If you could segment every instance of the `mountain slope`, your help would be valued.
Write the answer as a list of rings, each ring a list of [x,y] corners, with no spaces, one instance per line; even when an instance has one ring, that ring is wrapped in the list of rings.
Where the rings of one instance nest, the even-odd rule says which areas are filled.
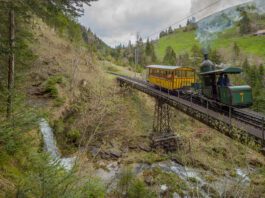
[[[222,56],[225,61],[231,62],[232,58],[234,44],[236,43],[240,50],[241,59],[248,57],[253,64],[261,64],[265,59],[265,53],[264,36],[253,36],[256,31],[265,29],[265,19],[264,14],[260,13],[253,8],[245,6],[239,8],[235,7],[217,13],[199,21],[196,25],[197,30],[193,31],[188,29],[192,24],[184,28],[175,30],[173,33],[163,37],[156,41],[155,46],[155,51],[160,61],[163,59],[167,47],[169,46],[173,48],[177,55],[185,53],[190,53],[191,48],[196,45],[202,48],[209,45],[211,49],[216,49]],[[250,33],[240,33],[240,25],[243,19],[239,21],[241,14],[246,15],[251,31]],[[245,11],[238,11],[243,10]]]

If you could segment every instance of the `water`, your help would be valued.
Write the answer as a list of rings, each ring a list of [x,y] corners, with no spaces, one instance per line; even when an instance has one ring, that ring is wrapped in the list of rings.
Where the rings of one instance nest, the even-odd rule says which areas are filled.
[[[56,144],[56,140],[55,140],[52,128],[50,127],[48,123],[45,119],[41,119],[39,123],[40,129],[41,132],[43,136],[44,146],[45,151],[47,151],[50,155],[54,161],[59,161],[62,167],[69,171],[70,170],[73,168],[76,158],[75,157],[69,158],[63,158]]]
[[[250,178],[248,177],[249,171],[244,169],[238,168],[236,170],[236,176],[234,177],[229,176],[229,173],[225,173],[225,176],[219,176],[215,182],[210,182],[206,180],[206,176],[209,176],[214,177],[214,174],[209,171],[206,171],[198,169],[186,167],[172,161],[165,161],[167,162],[163,162],[157,163],[152,165],[151,168],[158,167],[164,170],[162,171],[175,173],[177,175],[191,187],[197,189],[204,197],[208,197],[208,195],[202,188],[206,185],[210,187],[216,191],[221,196],[231,185],[235,184],[239,185],[243,187],[249,184],[250,182]],[[197,182],[191,182],[190,178],[195,178]]]
[[[173,173],[180,177],[184,181],[192,188],[197,189],[204,197],[208,197],[207,193],[201,188],[206,184],[214,189],[221,195],[232,185],[236,183],[240,183],[242,185],[247,185],[250,183],[250,179],[248,176],[248,171],[243,169],[237,168],[236,171],[236,177],[231,177],[227,174],[224,176],[218,177],[218,180],[214,182],[209,182],[205,179],[207,175],[208,176],[214,176],[214,174],[208,171],[205,171],[198,169],[186,167],[172,161],[163,161],[151,165],[143,163],[134,164],[134,174],[138,175],[149,169],[159,168],[163,171]],[[54,161],[59,161],[62,167],[63,167],[68,171],[72,169],[75,163],[76,159],[75,157],[69,158],[63,158],[56,144],[52,128],[50,127],[48,123],[45,119],[41,119],[39,123],[40,129],[43,136],[44,144],[44,148],[50,155]],[[95,175],[102,179],[105,184],[111,189],[115,188],[121,172],[122,166],[116,162],[112,162],[107,164],[104,169],[98,169],[95,171]],[[197,182],[195,183],[190,180],[191,178],[195,178]],[[161,188],[166,186],[162,184]]]

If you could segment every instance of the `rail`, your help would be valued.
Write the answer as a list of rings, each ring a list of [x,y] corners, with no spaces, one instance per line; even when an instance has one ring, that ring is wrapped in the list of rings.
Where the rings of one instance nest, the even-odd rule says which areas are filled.
[[[217,106],[211,104],[211,102],[204,98],[197,95],[189,94],[182,94],[180,93],[174,94],[161,90],[157,89],[150,84],[145,81],[125,76],[114,74],[117,76],[117,80],[122,84],[128,85],[134,88],[151,96],[162,100],[167,104],[181,111],[205,124],[231,137],[241,138],[245,140],[249,140],[249,136],[257,142],[263,146],[265,142],[265,126],[264,124],[265,120],[264,116],[252,111],[248,110],[244,110],[230,107],[225,110]]]

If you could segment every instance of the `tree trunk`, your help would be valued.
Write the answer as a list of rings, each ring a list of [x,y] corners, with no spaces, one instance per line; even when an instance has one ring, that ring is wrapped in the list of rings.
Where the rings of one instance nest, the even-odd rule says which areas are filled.
[[[7,118],[10,118],[12,114],[13,108],[13,100],[14,78],[15,60],[14,48],[15,46],[15,12],[12,8],[9,13],[9,39],[10,51],[9,56],[8,75],[8,91],[7,110]]]

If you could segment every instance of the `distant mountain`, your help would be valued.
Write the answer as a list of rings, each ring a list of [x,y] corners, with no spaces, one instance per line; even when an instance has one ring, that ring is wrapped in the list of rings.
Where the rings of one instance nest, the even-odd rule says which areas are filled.
[[[82,33],[84,41],[96,52],[99,53],[104,56],[109,55],[113,49],[110,47],[95,34],[88,28],[88,29],[82,26],[81,29],[82,29]]]

